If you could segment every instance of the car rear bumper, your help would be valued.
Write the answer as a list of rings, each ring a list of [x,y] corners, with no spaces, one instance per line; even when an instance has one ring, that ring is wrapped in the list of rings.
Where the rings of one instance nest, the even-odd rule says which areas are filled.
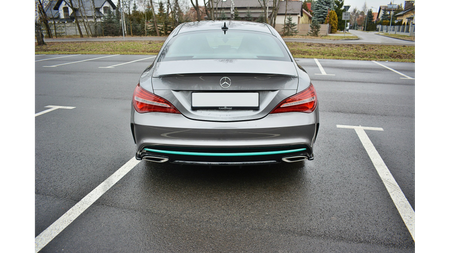
[[[305,146],[301,148],[285,147],[274,150],[272,146],[272,151],[253,151],[232,149],[230,153],[225,150],[219,150],[221,152],[216,152],[217,150],[209,150],[209,152],[185,151],[179,151],[181,148],[173,148],[157,149],[145,148],[136,154],[136,158],[159,163],[169,162],[181,164],[219,165],[248,165],[267,164],[283,162],[296,162],[307,159],[313,160],[313,156],[311,148]]]
[[[212,122],[193,120],[187,118],[179,114],[165,114],[161,113],[141,114],[134,112],[132,116],[131,126],[137,149],[135,158],[158,162],[169,162],[183,164],[230,165],[263,164],[299,161],[305,159],[313,159],[313,147],[318,129],[318,113],[288,113],[272,114],[257,120],[234,122]]]

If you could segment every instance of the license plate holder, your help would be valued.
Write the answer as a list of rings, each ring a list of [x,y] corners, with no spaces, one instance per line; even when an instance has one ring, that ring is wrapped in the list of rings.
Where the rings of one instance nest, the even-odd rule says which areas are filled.
[[[229,110],[234,109],[248,109],[255,110],[259,109],[259,92],[192,92],[192,109],[225,109]]]

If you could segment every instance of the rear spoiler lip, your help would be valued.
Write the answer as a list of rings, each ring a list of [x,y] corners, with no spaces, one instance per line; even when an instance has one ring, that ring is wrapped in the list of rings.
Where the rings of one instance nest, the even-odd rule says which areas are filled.
[[[233,59],[231,60],[196,60],[176,61],[160,62],[156,63],[154,68],[153,77],[157,78],[165,76],[195,74],[254,74],[277,75],[282,75],[296,77],[299,75],[293,62],[288,61],[262,60],[249,60]]]

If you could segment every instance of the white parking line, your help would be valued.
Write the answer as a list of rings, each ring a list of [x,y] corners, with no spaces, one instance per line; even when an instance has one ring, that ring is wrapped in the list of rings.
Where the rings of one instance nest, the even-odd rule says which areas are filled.
[[[375,61],[371,61],[389,70],[393,71],[393,72],[405,77],[406,78],[399,78],[402,79],[407,79],[414,80],[414,78],[408,76],[389,67],[386,66]]]
[[[317,74],[317,73],[314,75],[325,75],[334,76],[334,74],[327,74],[324,69],[320,63],[317,59],[314,59],[316,63],[317,64],[319,69],[321,72],[321,74]]]
[[[45,110],[41,112],[35,114],[35,117],[40,116],[46,113],[59,109],[73,109],[77,107],[63,106],[48,105],[44,107],[47,108],[51,108],[46,110]]]
[[[371,141],[367,135],[364,130],[384,131],[382,128],[367,127],[357,126],[337,125],[338,128],[354,129],[363,145],[371,160],[376,170],[395,205],[407,228],[408,229],[413,240],[415,240],[415,212],[406,198],[404,194],[384,162]]]
[[[140,59],[127,62],[118,64],[105,67],[98,67],[101,68],[114,68],[114,67],[128,64],[140,61],[151,59],[157,57],[155,56],[151,56],[153,57],[149,57]]]
[[[113,174],[88,194],[57,220],[40,234],[35,238],[35,252],[39,252],[43,248],[76,219],[88,208],[121,179],[128,173],[140,162],[133,157]]]
[[[69,62],[61,64],[59,64],[48,66],[42,66],[45,67],[57,67],[65,65],[74,64],[82,62],[90,61],[99,59],[111,57],[117,56],[119,55],[107,55],[109,56],[105,56],[94,58],[92,58],[84,60],[77,61],[73,62]]]
[[[71,55],[63,56],[59,57],[49,58],[38,60],[37,60],[34,62],[39,62],[44,61],[56,59],[66,58],[75,56],[79,56],[81,54],[76,54],[78,55]]]

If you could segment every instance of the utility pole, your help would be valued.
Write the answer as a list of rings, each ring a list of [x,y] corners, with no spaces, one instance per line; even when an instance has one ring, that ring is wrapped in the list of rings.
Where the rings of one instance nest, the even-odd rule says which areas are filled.
[[[124,14],[123,7],[121,7],[121,17],[122,21],[121,24],[122,22],[122,27],[123,37],[125,37],[126,31],[125,17]]]
[[[147,30],[146,32],[147,24],[147,6],[146,2],[147,4],[146,0],[144,0],[144,36],[147,36]]]
[[[118,5],[117,7],[119,8],[120,16],[120,20],[122,31],[123,37],[125,37],[126,30],[125,32],[126,26],[124,24],[124,17],[123,8],[120,0],[118,1]]]
[[[388,5],[389,10],[390,8],[391,16],[389,30],[389,34],[391,34],[392,24],[393,15],[393,11],[394,7],[396,10],[397,8],[396,9],[397,5],[393,4],[394,2],[393,0],[392,4]]]
[[[348,12],[348,9],[351,7],[349,6],[344,6],[344,11],[342,17],[343,20],[345,20],[344,33],[344,38],[345,36],[345,35],[347,27],[347,21],[350,20],[350,12]]]
[[[367,14],[366,12],[365,18],[364,31],[366,31],[367,27],[367,23],[368,17],[367,19]]]
[[[234,20],[234,0],[231,0],[230,15],[230,19],[233,20]]]

